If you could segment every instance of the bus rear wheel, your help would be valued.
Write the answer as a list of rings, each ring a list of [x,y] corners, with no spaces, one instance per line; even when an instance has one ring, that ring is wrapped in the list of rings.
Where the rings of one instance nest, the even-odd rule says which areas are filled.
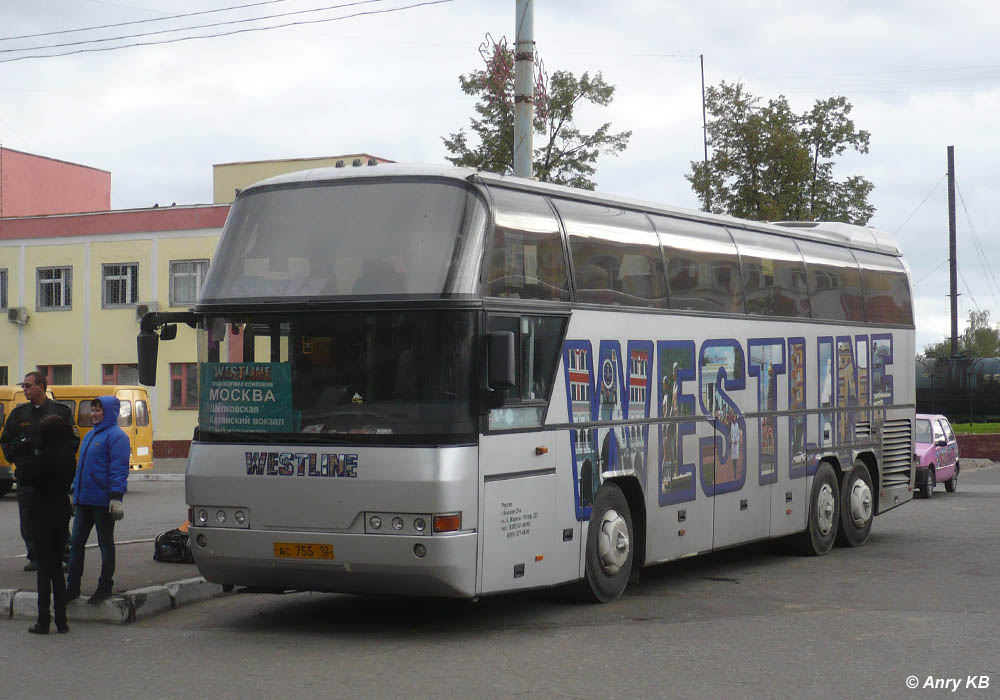
[[[840,490],[833,467],[828,462],[820,462],[814,477],[810,496],[807,528],[800,536],[799,545],[802,553],[809,556],[821,556],[827,554],[833,546],[837,535],[840,512]]]
[[[867,542],[871,530],[874,514],[874,499],[870,474],[866,465],[859,460],[844,478],[840,496],[841,500],[840,519],[836,541],[837,545],[857,547],[862,546]]]
[[[619,486],[612,482],[607,482],[598,491],[592,511],[587,536],[584,590],[586,597],[592,601],[605,603],[614,601],[623,593],[631,575],[633,560],[633,525],[628,502]]]

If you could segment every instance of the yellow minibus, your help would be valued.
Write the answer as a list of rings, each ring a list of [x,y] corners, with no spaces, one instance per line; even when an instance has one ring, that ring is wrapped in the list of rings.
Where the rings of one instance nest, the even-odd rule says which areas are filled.
[[[117,397],[121,403],[118,424],[129,437],[131,445],[130,471],[148,470],[153,468],[152,453],[153,431],[148,395],[145,387],[126,385],[50,385],[49,389],[55,401],[68,406],[72,411],[82,439],[92,427],[90,402],[99,396],[109,395]]]

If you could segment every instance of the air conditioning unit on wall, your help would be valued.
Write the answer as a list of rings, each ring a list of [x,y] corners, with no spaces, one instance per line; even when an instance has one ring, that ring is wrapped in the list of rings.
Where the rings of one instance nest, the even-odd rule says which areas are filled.
[[[138,302],[135,307],[135,318],[137,322],[141,321],[142,317],[147,313],[158,311],[158,302]]]
[[[7,309],[7,315],[8,321],[21,325],[26,324],[29,318],[29,315],[26,307],[12,307]]]

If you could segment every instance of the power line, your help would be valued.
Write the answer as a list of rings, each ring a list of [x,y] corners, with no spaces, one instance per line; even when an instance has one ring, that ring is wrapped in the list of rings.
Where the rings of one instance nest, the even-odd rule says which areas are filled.
[[[958,273],[965,287],[967,294],[972,301],[977,310],[982,310],[972,293],[971,290],[960,269],[957,268]]]
[[[128,35],[43,45],[11,49],[0,49],[0,54],[84,45],[123,40],[198,29],[232,25],[278,18],[345,8],[354,6],[382,2],[386,0],[355,0],[357,1],[337,5],[258,17],[224,21],[200,25],[195,25]]]
[[[927,279],[932,274],[949,262],[950,261],[946,258],[916,282],[911,286],[915,287],[917,286]]]
[[[7,37],[0,37],[0,41],[7,41],[65,34],[126,26],[152,22],[164,21],[188,17],[248,8],[284,2],[289,0],[264,0],[266,1],[228,7],[147,19],[86,27]]]
[[[0,59],[0,63],[6,63],[32,59],[53,58],[84,53],[105,52],[136,47],[176,43],[184,41],[215,38],[245,33],[264,31],[302,25],[307,25],[331,22],[363,16],[391,13],[421,7],[452,2],[456,0],[429,0],[410,5],[380,10],[368,10],[338,17],[310,20],[304,20],[271,26],[248,28],[211,34],[181,37],[157,41],[139,42],[110,47],[86,48],[67,52],[16,57],[12,58]],[[366,0],[370,2],[383,0]]]
[[[947,172],[932,188],[918,205],[897,229],[893,233],[894,237],[902,229],[923,205],[947,176]]]
[[[1000,309],[1000,304],[997,300],[997,296],[994,290],[1000,289],[985,252],[972,223],[971,218],[965,203],[961,191],[956,182],[956,189],[966,217],[976,250],[980,258],[987,284],[987,287],[993,299],[995,307]]]

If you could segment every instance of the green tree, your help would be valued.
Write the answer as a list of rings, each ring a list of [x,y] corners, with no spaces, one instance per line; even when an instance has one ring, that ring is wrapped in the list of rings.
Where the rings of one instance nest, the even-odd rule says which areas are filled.
[[[870,133],[856,129],[849,115],[852,107],[843,96],[817,101],[811,110],[800,115],[792,112],[784,95],[763,103],[761,98],[748,93],[741,83],[729,84],[724,81],[706,90],[707,138],[713,152],[706,167],[705,161],[693,161],[688,179],[706,211],[756,220],[829,220],[866,225],[876,210],[867,200],[874,186],[862,176],[850,176],[840,182],[834,178],[835,159],[849,148],[867,154]]]
[[[593,76],[585,71],[578,79],[569,71],[557,71],[550,77],[547,98],[540,100],[541,95],[536,90],[536,101],[543,102],[536,111],[533,125],[536,145],[541,137],[544,143],[533,150],[533,175],[541,181],[591,190],[595,188],[595,163],[600,154],[617,155],[626,149],[632,131],[612,133],[610,123],[605,123],[591,133],[583,133],[574,122],[576,108],[586,102],[605,107],[612,102],[615,88],[604,81],[600,72]],[[470,125],[478,143],[471,146],[464,128],[442,139],[451,156],[445,158],[454,165],[478,168],[502,174],[511,174],[513,170],[514,120],[513,51],[502,45],[496,47],[486,69],[459,76],[462,92],[479,98]]]
[[[976,357],[1000,357],[1000,324],[990,325],[990,314],[988,310],[978,311],[972,310],[969,314],[969,322],[965,330],[958,338],[958,352],[962,355],[970,355]],[[938,343],[927,345],[924,350],[924,357],[946,358],[951,356],[951,342],[949,336]]]

